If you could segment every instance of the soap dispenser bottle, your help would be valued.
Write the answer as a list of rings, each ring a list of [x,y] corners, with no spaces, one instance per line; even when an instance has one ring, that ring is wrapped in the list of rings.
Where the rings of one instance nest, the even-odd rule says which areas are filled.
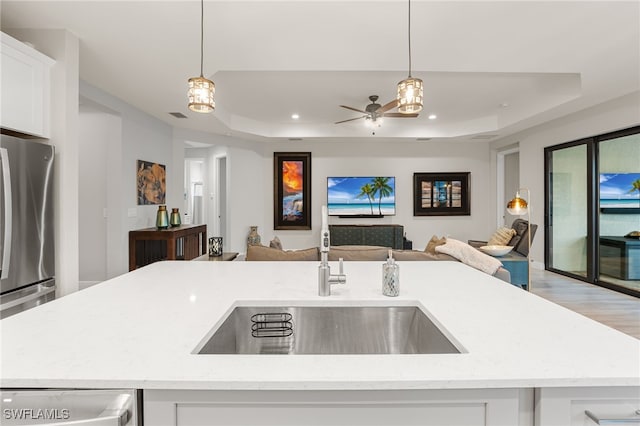
[[[399,295],[399,265],[395,263],[395,259],[393,259],[391,249],[388,253],[388,258],[386,262],[382,266],[382,291],[383,295],[387,296],[394,297]]]

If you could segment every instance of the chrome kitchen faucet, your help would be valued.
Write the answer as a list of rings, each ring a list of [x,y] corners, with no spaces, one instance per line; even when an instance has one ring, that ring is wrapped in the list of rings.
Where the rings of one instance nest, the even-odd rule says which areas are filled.
[[[330,268],[328,261],[328,255],[330,247],[330,235],[327,222],[327,210],[326,206],[322,206],[322,224],[320,240],[320,245],[321,263],[319,267],[318,278],[318,292],[319,296],[331,296],[331,284],[346,284],[346,276],[343,271],[343,259],[339,258],[339,273],[335,275],[331,275]]]

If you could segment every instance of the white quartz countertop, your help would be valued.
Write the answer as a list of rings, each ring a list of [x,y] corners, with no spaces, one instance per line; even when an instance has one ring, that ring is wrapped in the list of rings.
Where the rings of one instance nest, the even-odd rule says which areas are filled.
[[[400,296],[392,299],[381,294],[381,262],[345,262],[346,286],[332,286],[332,296],[317,296],[317,262],[173,262],[156,263],[0,321],[1,344],[0,387],[142,388],[147,389],[431,389],[602,386],[640,386],[640,341],[457,262],[400,262]],[[198,355],[191,352],[234,306],[253,305],[355,305],[359,306],[418,305],[438,321],[468,352],[459,354],[398,355]]]

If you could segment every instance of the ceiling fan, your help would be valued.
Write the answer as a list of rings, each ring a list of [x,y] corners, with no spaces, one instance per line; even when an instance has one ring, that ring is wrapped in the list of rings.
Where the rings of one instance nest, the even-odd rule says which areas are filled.
[[[376,102],[379,97],[376,95],[369,96],[370,104],[366,106],[364,112],[363,110],[344,105],[340,105],[340,107],[365,114],[362,116],[350,119],[339,121],[334,124],[338,124],[356,120],[363,118],[370,120],[374,122],[379,118],[383,117],[404,118],[413,118],[418,117],[418,113],[405,114],[394,112],[386,112],[398,106],[398,103],[396,99],[382,106]]]

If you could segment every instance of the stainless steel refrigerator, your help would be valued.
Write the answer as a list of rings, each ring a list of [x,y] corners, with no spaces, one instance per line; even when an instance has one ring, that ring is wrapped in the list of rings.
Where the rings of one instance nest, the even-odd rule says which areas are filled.
[[[53,146],[28,140],[2,135],[0,141],[0,319],[55,299],[55,264],[53,218],[53,168],[54,150]]]

